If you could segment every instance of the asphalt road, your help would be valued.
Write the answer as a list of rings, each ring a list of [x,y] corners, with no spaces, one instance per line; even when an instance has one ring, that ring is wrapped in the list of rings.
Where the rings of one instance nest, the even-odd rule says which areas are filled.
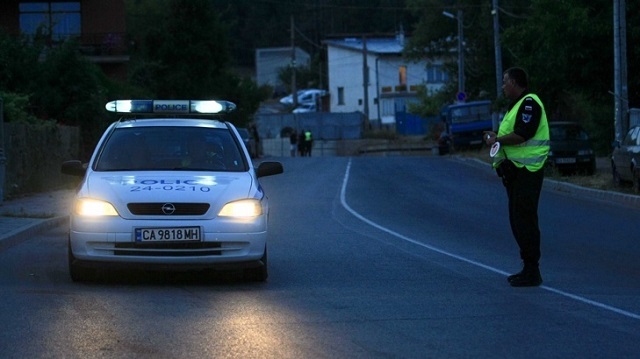
[[[640,245],[635,234],[640,232],[640,210],[549,190],[542,193],[540,215],[543,238],[541,270],[545,283],[539,288],[510,288],[504,276],[520,269],[517,248],[508,230],[505,193],[494,173],[447,157],[427,157],[283,158],[285,174],[262,179],[271,201],[270,243],[270,278],[262,284],[240,282],[233,274],[163,273],[118,272],[97,283],[71,283],[66,270],[65,228],[59,227],[0,252],[0,290],[2,294],[0,348],[1,358],[82,357],[182,358],[186,357],[247,358],[568,358],[636,357],[640,345]]]

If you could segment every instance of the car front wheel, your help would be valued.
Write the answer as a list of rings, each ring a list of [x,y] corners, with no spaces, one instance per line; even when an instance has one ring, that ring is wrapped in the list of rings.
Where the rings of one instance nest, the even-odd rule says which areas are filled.
[[[91,268],[82,267],[77,264],[72,252],[70,244],[68,247],[68,257],[70,277],[74,282],[78,282],[91,281],[95,279],[96,271],[95,269]]]
[[[635,192],[636,193],[640,193],[640,169],[636,169],[634,172],[633,179],[633,188]]]
[[[244,279],[247,281],[259,282],[263,282],[267,280],[268,276],[268,269],[267,262],[268,264],[267,255],[267,248],[265,247],[264,253],[261,259],[262,265],[258,267],[252,268],[248,268],[244,269]]]

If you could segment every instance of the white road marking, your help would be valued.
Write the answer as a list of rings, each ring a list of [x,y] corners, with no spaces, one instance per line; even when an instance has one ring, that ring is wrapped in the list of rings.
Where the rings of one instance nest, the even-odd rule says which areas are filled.
[[[340,195],[340,200],[343,207],[354,216],[364,222],[373,227],[400,239],[435,252],[467,263],[502,275],[509,275],[504,271],[476,261],[444,250],[418,241],[393,231],[366,218],[351,208],[346,201],[346,189],[349,179],[351,164],[351,158],[347,165]],[[589,305],[601,308],[624,316],[630,318],[640,320],[640,315],[580,296],[550,287],[543,285],[538,287],[548,291],[577,301]]]

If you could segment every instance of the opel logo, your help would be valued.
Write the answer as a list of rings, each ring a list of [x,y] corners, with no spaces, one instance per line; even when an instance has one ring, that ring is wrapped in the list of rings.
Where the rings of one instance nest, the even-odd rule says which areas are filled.
[[[175,205],[171,203],[165,203],[161,208],[163,213],[167,215],[170,215],[174,213],[176,209]]]

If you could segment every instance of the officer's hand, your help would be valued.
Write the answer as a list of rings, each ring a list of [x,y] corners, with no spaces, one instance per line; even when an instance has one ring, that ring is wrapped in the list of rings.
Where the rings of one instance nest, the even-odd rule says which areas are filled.
[[[484,131],[483,134],[483,139],[487,145],[491,146],[492,145],[496,142],[497,136],[495,132],[491,131]]]

